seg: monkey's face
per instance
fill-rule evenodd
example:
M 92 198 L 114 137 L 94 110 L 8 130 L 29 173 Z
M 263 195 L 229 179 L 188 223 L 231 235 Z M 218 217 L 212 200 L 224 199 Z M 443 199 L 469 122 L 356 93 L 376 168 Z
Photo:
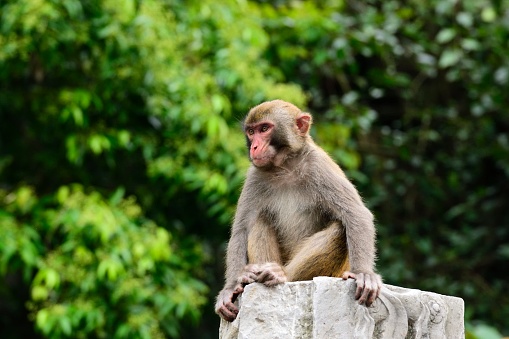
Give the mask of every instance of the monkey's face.
M 276 145 L 272 143 L 275 126 L 273 122 L 267 120 L 258 123 L 248 124 L 244 125 L 250 159 L 255 166 L 261 168 L 271 166 L 277 153 Z
M 275 100 L 263 103 L 251 109 L 246 118 L 244 123 L 244 127 L 250 159 L 255 167 L 269 170 L 274 167 L 281 167 L 291 153 L 298 153 L 307 142 L 308 132 L 311 122 L 311 115 L 300 111 L 296 106 L 281 100 Z

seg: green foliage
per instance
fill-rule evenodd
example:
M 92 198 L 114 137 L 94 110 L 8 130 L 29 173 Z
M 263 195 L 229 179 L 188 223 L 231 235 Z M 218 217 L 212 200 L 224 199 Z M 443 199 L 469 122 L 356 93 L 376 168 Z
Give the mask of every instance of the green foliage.
M 6 240 L 0 248 L 1 273 L 5 275 L 6 267 L 21 267 L 25 270 L 34 271 L 35 275 L 25 274 L 24 281 L 31 284 L 31 297 L 28 307 L 39 331 L 49 337 L 139 337 L 144 338 L 163 337 L 164 333 L 174 336 L 178 335 L 179 319 L 187 316 L 197 320 L 200 314 L 197 309 L 206 302 L 203 295 L 208 288 L 199 280 L 189 277 L 186 264 L 176 250 L 176 246 L 170 247 L 171 233 L 141 216 L 141 209 L 132 198 L 125 199 L 117 194 L 107 201 L 97 193 L 85 194 L 81 186 L 62 186 L 54 196 L 38 200 L 30 188 L 24 187 L 8 194 L 1 192 L 2 230 Z
M 482 324 L 471 325 L 473 324 L 467 324 L 467 326 L 465 336 L 466 339 L 498 339 L 502 338 L 502 335 L 495 329 L 494 328 L 487 325 L 480 323 Z
M 379 233 L 379 268 L 388 283 L 457 295 L 465 299 L 467 321 L 479 319 L 509 334 L 509 301 L 504 289 L 509 274 L 503 270 L 509 258 L 509 220 L 504 209 L 508 202 L 509 153 L 507 99 L 509 80 L 508 0 L 363 1 L 219 1 L 7 0 L 0 3 L 0 263 L 2 309 L 0 328 L 14 328 L 1 337 L 19 337 L 25 329 L 26 313 L 37 332 L 46 337 L 132 337 L 183 336 L 182 325 L 212 316 L 208 330 L 216 334 L 217 319 L 210 310 L 203 318 L 200 307 L 220 288 L 224 241 L 248 162 L 238 124 L 248 109 L 264 100 L 280 98 L 310 109 L 316 120 L 312 135 L 348 172 L 377 216 Z M 469 325 L 468 336 L 481 336 L 492 330 L 480 325 Z

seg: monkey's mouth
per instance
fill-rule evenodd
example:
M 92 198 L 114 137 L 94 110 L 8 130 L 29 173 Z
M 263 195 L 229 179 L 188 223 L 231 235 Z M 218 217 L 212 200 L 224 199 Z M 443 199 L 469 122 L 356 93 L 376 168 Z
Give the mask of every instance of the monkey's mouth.
M 268 156 L 264 156 L 260 157 L 257 157 L 251 158 L 252 163 L 257 167 L 265 167 L 271 164 L 272 162 L 272 157 Z

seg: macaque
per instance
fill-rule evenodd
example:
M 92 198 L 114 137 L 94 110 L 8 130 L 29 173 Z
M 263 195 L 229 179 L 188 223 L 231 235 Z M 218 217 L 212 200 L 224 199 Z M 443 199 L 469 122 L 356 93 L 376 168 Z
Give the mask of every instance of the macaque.
M 233 322 L 239 311 L 234 302 L 246 285 L 257 281 L 269 287 L 289 281 L 309 280 L 318 275 L 356 279 L 356 300 L 369 307 L 379 295 L 382 285 L 381 277 L 375 273 L 375 230 L 372 213 L 367 209 L 357 191 L 341 169 L 312 139 L 309 134 L 312 117 L 292 104 L 281 100 L 275 100 L 260 104 L 250 110 L 243 124 L 251 164 L 238 203 L 226 255 L 226 273 L 225 286 L 218 295 L 215 310 L 223 319 Z

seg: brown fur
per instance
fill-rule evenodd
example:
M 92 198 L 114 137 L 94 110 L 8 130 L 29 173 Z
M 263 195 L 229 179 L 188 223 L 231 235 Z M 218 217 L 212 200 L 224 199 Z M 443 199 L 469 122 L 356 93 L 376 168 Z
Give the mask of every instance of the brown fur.
M 238 204 L 227 252 L 226 284 L 217 299 L 216 312 L 228 321 L 234 320 L 239 309 L 232 303 L 245 285 L 256 281 L 270 286 L 287 281 L 309 280 L 316 276 L 352 277 L 357 279 L 357 297 L 361 303 L 371 304 L 378 295 L 381 287 L 381 278 L 374 272 L 375 250 L 375 231 L 372 214 L 364 205 L 357 191 L 341 170 L 323 150 L 314 143 L 308 133 L 313 118 L 292 104 L 278 100 L 263 103 L 251 109 L 245 120 L 245 126 L 269 123 L 275 127 L 259 137 L 277 141 L 277 146 L 267 146 L 267 154 L 275 155 L 268 164 L 261 162 L 250 167 Z

